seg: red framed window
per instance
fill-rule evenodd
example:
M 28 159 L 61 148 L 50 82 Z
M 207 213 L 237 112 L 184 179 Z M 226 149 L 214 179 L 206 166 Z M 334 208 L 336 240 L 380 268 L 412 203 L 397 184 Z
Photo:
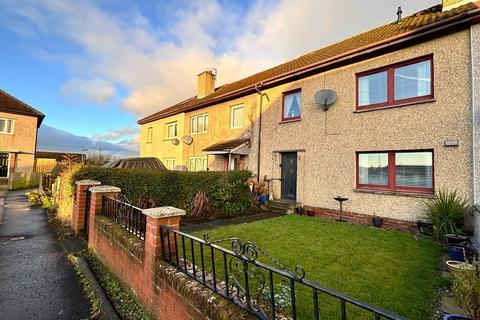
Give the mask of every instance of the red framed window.
M 297 120 L 301 119 L 301 89 L 297 89 L 289 91 L 283 93 L 282 106 L 282 121 L 286 121 Z
M 429 55 L 378 69 L 360 73 L 356 75 L 356 110 L 377 108 L 397 105 L 419 101 L 433 99 L 434 95 L 433 56 Z
M 414 150 L 410 151 L 390 151 L 368 152 L 356 152 L 356 183 L 358 189 L 386 190 L 425 193 L 433 193 L 434 189 L 434 159 L 432 150 Z

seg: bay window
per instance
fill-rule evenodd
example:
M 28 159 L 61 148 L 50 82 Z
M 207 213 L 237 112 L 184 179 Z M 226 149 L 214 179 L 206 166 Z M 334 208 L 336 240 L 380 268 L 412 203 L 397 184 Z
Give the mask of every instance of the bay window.
M 401 191 L 427 193 L 433 193 L 434 186 L 433 181 L 433 151 L 388 151 L 384 152 L 357 152 L 357 189 L 371 189 Z
M 403 103 L 407 103 L 431 99 L 433 98 L 433 75 L 432 56 L 427 56 L 375 70 L 357 74 L 357 110 L 399 105 Z

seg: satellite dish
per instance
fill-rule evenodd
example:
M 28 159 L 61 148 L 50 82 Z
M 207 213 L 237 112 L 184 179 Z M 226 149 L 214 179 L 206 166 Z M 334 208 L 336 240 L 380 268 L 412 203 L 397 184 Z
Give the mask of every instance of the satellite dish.
M 188 135 L 186 137 L 185 135 L 182 139 L 183 143 L 187 144 L 188 145 L 192 144 L 193 140 L 193 137 Z
M 180 143 L 179 139 L 175 138 L 171 140 L 172 144 L 174 145 L 178 145 Z
M 328 110 L 331 105 L 336 101 L 337 97 L 337 95 L 335 91 L 330 89 L 325 89 L 318 91 L 315 95 L 315 101 L 322 107 L 324 111 Z

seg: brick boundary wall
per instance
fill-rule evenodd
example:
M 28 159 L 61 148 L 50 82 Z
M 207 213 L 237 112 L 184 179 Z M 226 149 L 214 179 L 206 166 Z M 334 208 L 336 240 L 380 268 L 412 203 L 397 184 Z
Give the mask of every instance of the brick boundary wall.
M 392 229 L 406 231 L 415 231 L 417 228 L 415 222 L 391 218 L 381 217 L 383 220 L 383 224 L 382 228 Z M 313 216 L 322 217 L 330 219 L 339 219 L 339 210 L 330 209 L 310 206 L 304 206 L 304 210 L 306 215 Z M 345 211 L 343 211 L 342 214 L 343 219 L 349 222 L 365 225 L 372 225 L 372 220 L 373 216 L 371 215 L 357 213 Z
M 126 247 L 124 239 L 132 236 L 127 230 L 118 228 L 112 233 L 106 227 L 108 218 L 95 216 L 101 214 L 103 195 L 116 196 L 121 190 L 115 187 L 107 186 L 96 186 L 88 188 L 91 192 L 89 219 L 89 225 L 88 246 L 108 269 L 115 274 L 126 287 L 130 288 L 149 313 L 157 319 L 175 320 L 186 319 L 254 319 L 248 313 L 188 277 L 169 265 L 161 261 L 160 225 L 166 225 L 173 229 L 179 229 L 181 215 L 185 214 L 183 210 L 167 207 L 146 209 L 142 212 L 147 215 L 147 222 L 143 256 L 143 260 Z

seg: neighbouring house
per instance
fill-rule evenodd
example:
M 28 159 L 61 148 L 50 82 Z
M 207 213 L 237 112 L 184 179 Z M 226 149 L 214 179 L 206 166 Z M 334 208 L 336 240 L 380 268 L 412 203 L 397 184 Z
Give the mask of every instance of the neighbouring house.
M 44 151 L 37 151 L 35 155 L 35 163 L 34 172 L 41 173 L 49 173 L 58 165 L 63 161 L 70 161 L 74 163 L 79 163 L 86 159 L 86 155 L 79 153 L 62 152 Z
M 30 176 L 34 170 L 38 128 L 39 128 L 44 118 L 42 113 L 4 91 L 0 89 L 0 180 L 12 182 L 17 176 L 22 180 L 30 180 Z
M 396 21 L 315 51 L 238 81 L 215 88 L 215 72 L 207 71 L 198 75 L 198 95 L 139 120 L 141 127 L 141 155 L 160 157 L 167 167 L 190 170 L 215 170 L 248 169 L 259 177 L 267 176 L 271 181 L 274 198 L 302 203 L 308 213 L 329 216 L 337 215 L 338 204 L 333 198 L 338 195 L 350 199 L 343 204 L 347 219 L 366 222 L 372 216 L 382 216 L 391 226 L 411 228 L 414 221 L 422 217 L 423 200 L 432 197 L 436 188 L 455 189 L 469 197 L 475 203 L 480 203 L 480 90 L 480 2 L 444 0 L 442 4 L 431 7 L 407 17 L 399 16 Z M 314 98 L 321 89 L 335 90 L 338 99 L 328 107 Z M 480 231 L 480 218 L 476 228 Z

